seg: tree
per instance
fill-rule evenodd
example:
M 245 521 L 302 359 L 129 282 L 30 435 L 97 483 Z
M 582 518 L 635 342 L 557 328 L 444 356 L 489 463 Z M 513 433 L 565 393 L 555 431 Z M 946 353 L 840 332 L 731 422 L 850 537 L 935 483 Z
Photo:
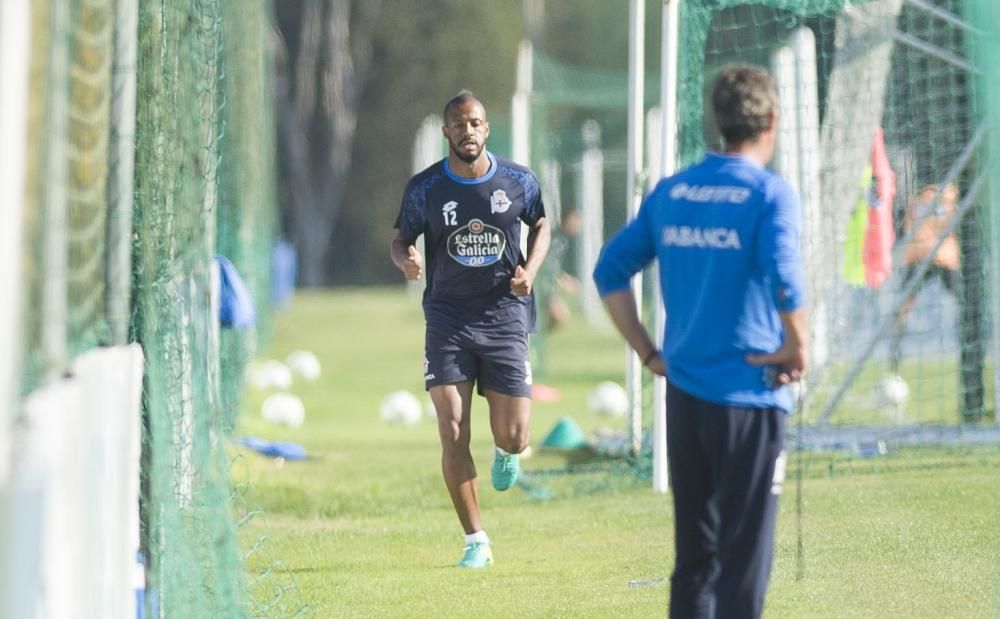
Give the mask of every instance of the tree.
M 388 244 L 404 184 L 413 172 L 410 159 L 414 135 L 422 120 L 429 114 L 439 114 L 445 101 L 462 88 L 470 89 L 485 102 L 494 133 L 490 146 L 498 149 L 509 118 L 518 44 L 526 36 L 525 13 L 533 17 L 537 46 L 568 62 L 604 68 L 625 68 L 627 60 L 627 10 L 605 0 L 533 0 L 490 2 L 455 0 L 283 0 L 275 3 L 277 11 L 277 111 L 279 127 L 283 228 L 299 249 L 300 285 L 359 284 L 400 281 L 388 257 Z M 658 29 L 658 0 L 647 0 L 650 46 Z
M 374 26 L 381 7 L 381 0 L 284 0 L 276 3 L 277 20 L 275 52 L 276 70 L 276 108 L 279 148 L 279 193 L 282 201 L 283 229 L 297 247 L 300 285 L 315 286 L 325 283 L 324 260 L 340 214 L 346 181 L 351 168 L 351 154 L 357 122 L 357 108 L 371 64 L 371 49 Z
M 471 90 L 484 101 L 495 132 L 502 131 L 514 86 L 517 47 L 525 32 L 518 2 L 476 2 L 468 0 L 385 0 L 373 40 L 371 72 L 357 112 L 358 130 L 353 153 L 353 164 L 344 204 L 328 258 L 331 284 L 370 284 L 376 282 L 402 282 L 401 276 L 389 259 L 389 241 L 405 183 L 412 174 L 411 154 L 415 132 L 427 114 L 440 114 L 445 101 L 462 88 Z

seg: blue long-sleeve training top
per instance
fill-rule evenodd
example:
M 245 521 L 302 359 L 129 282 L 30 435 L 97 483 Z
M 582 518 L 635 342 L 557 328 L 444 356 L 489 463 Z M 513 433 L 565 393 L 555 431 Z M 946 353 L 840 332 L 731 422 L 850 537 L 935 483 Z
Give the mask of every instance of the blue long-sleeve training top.
M 796 193 L 785 180 L 745 157 L 710 153 L 699 163 L 659 182 L 644 200 L 637 216 L 606 243 L 592 275 L 601 297 L 628 288 L 630 278 L 654 259 L 660 260 L 659 276 L 666 317 L 663 353 L 669 382 L 697 397 L 720 404 L 757 408 L 776 406 L 790 412 L 792 402 L 789 388 L 772 389 L 766 369 L 749 365 L 744 358 L 749 354 L 774 352 L 781 346 L 783 330 L 779 314 L 801 308 L 805 299 L 800 250 L 801 207 Z

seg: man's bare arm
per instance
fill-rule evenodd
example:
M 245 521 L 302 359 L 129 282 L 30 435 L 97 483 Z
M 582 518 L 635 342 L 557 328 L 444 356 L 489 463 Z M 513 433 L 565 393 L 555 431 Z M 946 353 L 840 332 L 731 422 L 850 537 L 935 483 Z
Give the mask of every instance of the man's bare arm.
M 636 351 L 645 366 L 651 371 L 662 376 L 666 373 L 665 363 L 656 346 L 639 317 L 635 296 L 630 288 L 611 293 L 603 297 L 603 302 L 612 321 L 631 348 Z
M 423 260 L 420 253 L 413 244 L 408 242 L 402 238 L 398 229 L 394 229 L 394 235 L 391 242 L 390 251 L 391 258 L 396 267 L 400 269 L 408 280 L 414 280 L 419 279 L 422 273 L 423 265 Z
M 543 218 L 537 220 L 534 225 L 530 228 L 527 241 L 527 251 L 526 264 L 522 268 L 519 264 L 515 269 L 511 284 L 511 291 L 518 296 L 523 296 L 530 294 L 535 279 L 548 252 L 551 241 L 551 226 L 547 218 Z

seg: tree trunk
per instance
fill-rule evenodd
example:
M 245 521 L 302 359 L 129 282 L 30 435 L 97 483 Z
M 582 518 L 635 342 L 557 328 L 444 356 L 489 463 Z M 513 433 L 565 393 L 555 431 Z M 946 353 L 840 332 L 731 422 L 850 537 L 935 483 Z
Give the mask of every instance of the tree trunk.
M 300 4 L 294 25 L 285 24 L 276 34 L 276 110 L 278 117 L 282 194 L 288 202 L 282 205 L 287 234 L 298 252 L 299 286 L 322 286 L 327 280 L 325 267 L 329 243 L 334 233 L 345 182 L 349 172 L 356 122 L 356 108 L 370 63 L 372 30 L 382 3 L 370 0 L 360 4 L 353 32 L 351 18 L 352 0 L 308 0 Z

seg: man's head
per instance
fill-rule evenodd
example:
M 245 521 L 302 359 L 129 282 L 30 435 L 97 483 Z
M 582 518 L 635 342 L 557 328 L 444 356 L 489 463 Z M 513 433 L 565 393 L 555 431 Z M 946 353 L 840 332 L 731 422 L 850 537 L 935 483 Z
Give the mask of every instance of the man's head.
M 716 126 L 724 141 L 726 150 L 735 150 L 750 143 L 760 141 L 765 148 L 769 147 L 767 159 L 773 154 L 774 138 L 777 122 L 777 95 L 773 79 L 768 72 L 761 68 L 743 64 L 726 65 L 717 75 L 712 88 L 711 101 Z
M 471 92 L 461 91 L 446 104 L 443 111 L 443 132 L 448 142 L 452 154 L 465 163 L 473 163 L 482 155 L 489 132 L 489 127 L 484 106 Z

